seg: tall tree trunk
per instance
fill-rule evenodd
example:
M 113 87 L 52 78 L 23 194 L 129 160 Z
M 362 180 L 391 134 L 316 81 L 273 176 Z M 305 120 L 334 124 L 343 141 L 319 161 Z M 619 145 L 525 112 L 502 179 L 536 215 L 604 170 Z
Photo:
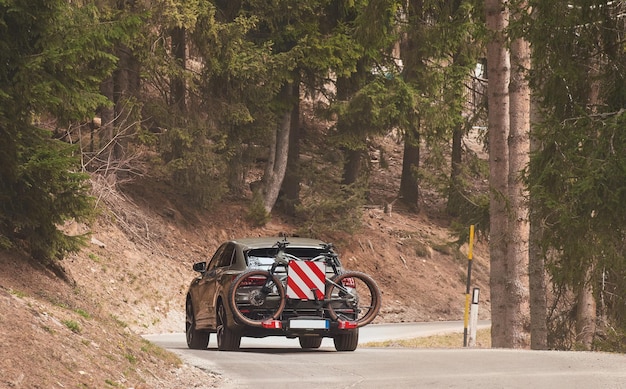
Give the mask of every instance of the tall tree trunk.
M 236 197 L 240 197 L 243 196 L 245 188 L 244 166 L 243 162 L 244 160 L 245 148 L 238 140 L 228 137 L 227 141 L 228 143 L 228 149 L 231 150 L 231 154 L 228 160 L 228 164 L 226 173 L 227 177 L 227 183 L 230 194 Z
M 419 197 L 419 185 L 417 174 L 417 169 L 419 168 L 420 152 L 419 146 L 420 140 L 419 127 L 419 123 L 414 123 L 412 127 L 406 130 L 404 144 L 404 149 L 403 162 L 399 192 L 399 197 L 404 204 L 408 205 L 411 210 L 416 211 L 419 209 L 418 203 Z
M 342 180 L 343 185 L 349 185 L 354 183 L 358 180 L 360 173 L 362 169 L 363 151 L 359 150 L 348 149 L 344 151 L 345 159 Z
M 582 284 L 578 285 L 576 319 L 576 341 L 586 349 L 590 351 L 595 335 L 597 314 L 595 297 L 593 292 L 594 284 L 593 274 L 595 265 L 597 261 L 596 258 L 592 258 L 587 268 L 583 270 Z M 599 80 L 600 68 L 601 64 L 594 60 L 590 60 L 588 79 L 592 81 L 590 87 L 588 98 L 588 104 L 593 114 L 597 114 L 597 107 L 602 103 L 600 95 L 601 84 Z
M 99 109 L 99 113 L 101 120 L 101 125 L 99 133 L 99 147 L 100 151 L 107 147 L 108 143 L 112 140 L 114 135 L 113 124 L 115 113 L 115 111 L 113 107 L 104 106 Z M 103 81 L 100 87 L 101 92 L 110 102 L 114 102 L 114 83 L 112 77 L 109 77 Z
M 286 171 L 289 148 L 289 136 L 291 124 L 292 112 L 293 107 L 284 112 L 278 124 L 275 134 L 275 142 L 269 157 L 268 166 L 265 171 L 265 176 L 263 180 L 265 186 L 263 203 L 266 213 L 270 214 L 275 204 L 279 194 Z M 287 103 L 292 101 L 293 86 L 289 83 L 282 87 L 280 99 Z
M 446 208 L 447 213 L 452 216 L 458 216 L 461 205 L 464 201 L 463 196 L 464 189 L 461 177 L 462 168 L 462 139 L 466 129 L 466 122 L 464 121 L 456 124 L 453 129 L 452 138 L 450 184 L 447 201 Z M 452 79 L 454 87 L 454 100 L 458 102 L 467 100 L 465 83 L 470 75 L 462 75 L 456 74 Z M 467 49 L 461 46 L 454 55 L 452 66 L 460 68 L 464 68 L 468 67 L 467 58 L 462 52 Z M 453 9 L 457 12 L 460 6 L 460 1 L 454 1 Z M 457 113 L 458 117 L 464 117 L 462 108 Z
M 122 160 L 126 147 L 127 137 L 121 135 L 119 130 L 131 128 L 132 124 L 128 122 L 130 115 L 130 109 L 128 105 L 129 97 L 138 95 L 140 79 L 139 74 L 140 70 L 140 66 L 131 49 L 123 44 L 119 44 L 115 49 L 115 54 L 118 58 L 117 68 L 113 73 L 111 80 L 111 84 L 107 84 L 105 87 L 110 89 L 112 97 L 113 105 L 112 126 L 106 129 L 106 137 L 102 142 L 107 145 L 105 149 L 109 163 L 117 164 Z M 129 0 L 127 1 L 118 1 L 116 5 L 118 10 L 124 12 L 135 12 L 135 0 Z
M 418 116 L 411 118 L 411 121 L 404 130 L 404 142 L 403 161 L 400 185 L 398 196 L 400 201 L 416 212 L 419 208 L 418 204 L 419 196 L 419 184 L 417 174 L 420 158 L 420 120 Z M 402 35 L 399 43 L 400 55 L 404 65 L 402 74 L 406 82 L 418 84 L 425 81 L 420 76 L 419 70 L 425 65 L 421 62 L 425 60 L 419 52 L 420 45 L 422 44 L 417 36 L 416 30 L 406 32 Z M 410 24 L 413 23 L 420 24 L 420 17 L 423 13 L 424 3 L 420 0 L 408 0 L 406 3 L 406 15 L 401 16 Z
M 543 350 L 548 349 L 547 309 L 547 288 L 545 264 L 545 258 L 538 246 L 538 243 L 542 233 L 539 221 L 533 216 L 532 207 L 530 212 L 529 247 L 529 289 L 530 311 L 530 347 L 534 350 Z
M 507 210 L 508 157 L 507 142 L 510 122 L 509 111 L 509 94 L 510 60 L 506 45 L 505 30 L 508 26 L 508 11 L 501 0 L 485 0 L 487 27 L 492 37 L 487 46 L 488 84 L 488 119 L 490 202 L 490 290 L 492 326 L 491 337 L 493 347 L 512 347 L 509 329 L 510 324 L 507 320 L 508 292 L 506 288 L 507 276 L 507 223 L 508 219 Z
M 542 225 L 533 211 L 533 196 L 531 191 L 530 198 L 529 221 L 530 221 L 529 238 L 529 284 L 531 345 L 531 349 L 538 350 L 544 350 L 548 348 L 547 337 L 548 337 L 547 322 L 547 288 L 545 264 L 545 258 L 541 251 L 539 244 L 542 234 Z M 531 153 L 539 150 L 540 144 L 532 135 L 533 124 L 538 122 L 536 105 L 531 99 Z M 531 175 L 536 173 L 531 171 Z
M 289 134 L 289 143 L 287 165 L 284 179 L 282 185 L 282 194 L 280 198 L 281 205 L 286 214 L 293 216 L 296 214 L 296 208 L 300 201 L 300 185 L 301 181 L 300 170 L 300 140 L 301 132 L 299 95 L 300 97 L 300 82 L 296 79 L 293 84 L 293 96 L 297 98 L 291 114 L 291 126 Z
M 446 207 L 446 212 L 451 216 L 457 216 L 459 213 L 459 207 L 462 201 L 462 181 L 460 177 L 462 162 L 462 139 L 464 131 L 460 124 L 453 129 L 452 139 L 451 162 L 450 185 Z
M 593 293 L 593 280 L 591 276 L 593 273 L 593 269 L 588 269 L 586 275 L 584 282 L 580 287 L 577 295 L 576 318 L 576 341 L 578 345 L 583 346 L 586 350 L 590 350 L 595 336 L 596 328 L 596 300 Z
M 120 129 L 128 125 L 127 121 L 127 99 L 129 95 L 128 87 L 129 83 L 130 50 L 127 46 L 123 45 L 117 48 L 118 68 L 114 71 L 113 76 L 114 115 L 113 128 L 114 134 L 111 140 L 112 142 L 112 159 L 117 161 L 121 159 L 123 154 L 122 138 L 119 134 Z
M 357 182 L 363 170 L 363 165 L 365 154 L 364 148 L 367 142 L 366 136 L 363 135 L 353 141 L 357 144 L 344 148 L 344 161 L 342 179 L 342 184 L 349 185 Z M 363 81 L 363 76 L 367 71 L 363 61 L 359 61 L 357 65 L 357 72 L 353 73 L 350 77 L 338 77 L 336 84 L 336 98 L 340 101 L 349 101 L 359 89 Z M 359 129 L 346 129 L 357 133 Z
M 527 79 L 527 75 L 530 68 L 530 45 L 526 40 L 518 38 L 511 43 L 510 111 L 510 130 L 508 140 L 509 163 L 508 180 L 508 193 L 510 201 L 510 208 L 508 226 L 507 286 L 510 296 L 507 311 L 507 321 L 510 325 L 510 335 L 513 348 L 527 348 L 530 344 L 530 319 L 529 296 L 529 245 L 528 194 L 522 179 L 522 172 L 529 164 L 530 140 L 530 89 Z M 513 18 L 519 18 L 525 6 L 522 1 L 513 12 Z
M 186 113 L 186 104 L 185 100 L 186 94 L 186 88 L 184 79 L 182 75 L 186 67 L 186 31 L 184 27 L 176 27 L 172 29 L 171 36 L 171 48 L 175 61 L 180 68 L 180 72 L 177 76 L 173 76 L 171 82 L 171 105 L 177 107 L 181 113 Z

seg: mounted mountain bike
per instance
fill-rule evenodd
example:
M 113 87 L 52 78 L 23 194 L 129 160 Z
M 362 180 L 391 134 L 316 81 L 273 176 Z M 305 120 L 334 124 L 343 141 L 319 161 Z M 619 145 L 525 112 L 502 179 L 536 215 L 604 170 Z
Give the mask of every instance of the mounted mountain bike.
M 234 279 L 230 287 L 228 298 L 233 315 L 237 321 L 244 325 L 268 328 L 280 328 L 284 325 L 294 328 L 308 326 L 314 329 L 323 329 L 322 326 L 335 325 L 342 329 L 359 328 L 372 322 L 380 310 L 381 304 L 381 293 L 374 280 L 366 274 L 358 271 L 342 271 L 338 255 L 334 252 L 332 244 L 322 245 L 322 253 L 309 258 L 287 252 L 289 243 L 286 239 L 275 243 L 273 261 L 269 270 L 254 269 L 243 272 Z

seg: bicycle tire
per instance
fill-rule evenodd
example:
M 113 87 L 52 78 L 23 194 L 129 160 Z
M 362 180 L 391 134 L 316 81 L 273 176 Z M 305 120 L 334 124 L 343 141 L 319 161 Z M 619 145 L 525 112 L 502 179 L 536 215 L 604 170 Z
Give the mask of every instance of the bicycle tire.
M 327 311 L 332 320 L 355 321 L 358 328 L 364 326 L 372 322 L 380 311 L 382 300 L 381 292 L 376 283 L 371 277 L 364 273 L 356 271 L 348 271 L 333 277 L 327 285 L 325 298 L 327 302 Z M 352 279 L 349 284 L 354 283 L 356 288 L 347 288 L 344 284 L 345 279 Z M 359 289 L 361 292 L 359 296 Z
M 238 275 L 230 286 L 228 299 L 233 315 L 238 322 L 245 325 L 257 327 L 261 327 L 264 320 L 276 319 L 280 316 L 286 304 L 285 291 L 284 287 L 278 278 L 269 272 L 264 270 L 251 270 Z M 267 283 L 268 278 L 271 278 L 270 286 L 277 295 L 263 293 L 262 289 Z M 254 280 L 253 285 L 247 285 L 244 283 L 249 282 L 252 277 Z

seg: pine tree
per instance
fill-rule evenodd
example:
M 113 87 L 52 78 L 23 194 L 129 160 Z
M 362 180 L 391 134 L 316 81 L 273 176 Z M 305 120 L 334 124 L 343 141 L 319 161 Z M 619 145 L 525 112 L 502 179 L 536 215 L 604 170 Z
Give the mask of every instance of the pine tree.
M 0 3 L 0 49 L 3 53 L 0 70 L 0 242 L 3 247 L 22 247 L 38 259 L 44 261 L 63 257 L 66 253 L 78 250 L 84 237 L 65 236 L 57 227 L 67 220 L 74 219 L 79 221 L 88 219 L 93 210 L 85 175 L 81 172 L 78 155 L 73 147 L 53 138 L 50 130 L 39 128 L 39 118 L 53 118 L 60 127 L 72 121 L 88 119 L 98 105 L 107 103 L 98 92 L 99 82 L 111 70 L 115 58 L 106 53 L 108 32 L 96 28 L 97 12 L 93 6 L 76 7 L 63 0 L 45 0 L 27 2 L 8 0 Z
M 626 162 L 622 150 L 626 149 L 626 139 L 623 128 L 626 118 L 623 109 L 626 99 L 625 65 L 626 53 L 623 46 L 624 4 L 620 2 L 592 1 L 555 1 L 535 3 L 535 14 L 529 30 L 534 52 L 532 80 L 536 90 L 542 121 L 537 124 L 535 135 L 541 146 L 531 159 L 530 182 L 533 210 L 544 227 L 539 242 L 557 297 L 575 295 L 577 302 L 572 304 L 562 298 L 553 303 L 564 310 L 549 318 L 550 347 L 593 347 L 598 339 L 594 326 L 607 323 L 624 333 L 626 329 L 624 300 L 614 298 L 624 294 L 623 280 L 626 273 L 625 251 L 623 242 L 626 226 L 625 200 Z M 596 313 L 603 314 L 603 320 L 598 320 Z M 570 328 L 576 328 L 574 337 Z

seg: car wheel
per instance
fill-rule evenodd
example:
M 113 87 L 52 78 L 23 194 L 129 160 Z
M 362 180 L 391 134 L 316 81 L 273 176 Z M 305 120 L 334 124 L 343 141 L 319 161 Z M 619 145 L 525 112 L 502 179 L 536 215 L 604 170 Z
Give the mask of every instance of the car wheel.
M 356 330 L 351 331 L 344 334 L 334 336 L 333 340 L 334 340 L 335 349 L 338 351 L 355 351 L 358 345 L 359 331 L 357 328 Z
M 322 337 L 300 336 L 299 338 L 299 342 L 302 349 L 316 349 L 320 348 L 323 339 Z
M 190 349 L 206 349 L 208 345 L 209 341 L 209 332 L 200 331 L 196 330 L 195 317 L 192 304 L 190 299 L 188 299 L 186 305 L 186 338 L 187 344 Z
M 220 303 L 218 307 L 217 340 L 218 346 L 218 350 L 223 351 L 237 351 L 240 347 L 241 337 L 240 333 L 232 329 L 227 326 L 227 320 L 226 311 L 224 305 Z

